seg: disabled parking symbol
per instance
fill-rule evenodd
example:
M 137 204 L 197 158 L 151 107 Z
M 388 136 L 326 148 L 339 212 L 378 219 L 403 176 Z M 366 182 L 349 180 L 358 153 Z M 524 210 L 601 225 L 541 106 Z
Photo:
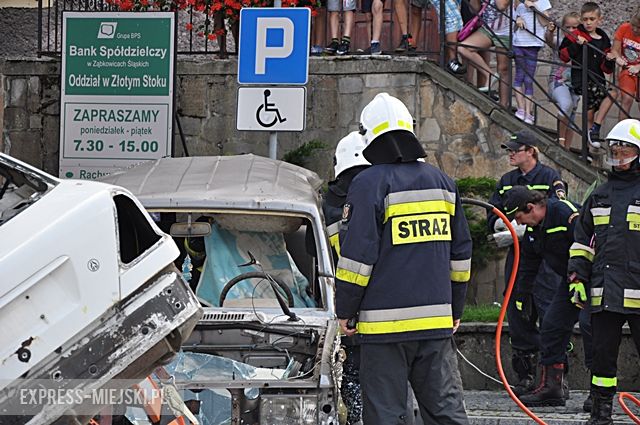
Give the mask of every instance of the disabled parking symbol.
M 278 108 L 275 103 L 269 103 L 268 98 L 271 94 L 271 90 L 267 89 L 264 92 L 264 101 L 258 108 L 256 112 L 256 119 L 259 124 L 264 127 L 269 128 L 273 126 L 277 123 L 281 123 L 286 121 L 286 118 L 282 117 Z

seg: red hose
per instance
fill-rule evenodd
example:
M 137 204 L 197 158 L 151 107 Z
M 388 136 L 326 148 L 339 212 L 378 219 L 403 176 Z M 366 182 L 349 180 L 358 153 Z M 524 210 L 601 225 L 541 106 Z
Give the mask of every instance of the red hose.
M 511 398 L 518 406 L 518 407 L 537 423 L 541 425 L 548 425 L 538 417 L 523 404 L 515 394 L 508 382 L 503 369 L 501 358 L 501 335 L 503 323 L 506 313 L 507 308 L 513 289 L 519 264 L 519 243 L 517 235 L 513 226 L 505 215 L 498 209 L 493 207 L 491 211 L 503 220 L 510 232 L 513 239 L 514 247 L 514 259 L 512 269 L 501 308 L 497 325 L 495 345 L 496 361 L 497 368 L 499 375 L 506 390 Z
M 636 416 L 631 411 L 624 402 L 624 397 L 630 400 L 638 406 L 640 406 L 640 400 L 639 400 L 630 394 L 625 392 L 621 392 L 618 396 L 618 400 L 624 412 L 632 419 L 634 423 L 640 425 L 640 419 Z

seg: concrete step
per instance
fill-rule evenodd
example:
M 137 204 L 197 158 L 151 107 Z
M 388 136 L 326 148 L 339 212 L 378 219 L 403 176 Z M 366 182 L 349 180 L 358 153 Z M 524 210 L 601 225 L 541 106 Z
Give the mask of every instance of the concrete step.
M 465 401 L 470 425 L 519 425 L 535 423 L 532 419 L 520 410 L 514 401 L 510 399 L 506 392 L 488 391 L 465 391 Z M 571 391 L 571 396 L 565 407 L 542 407 L 530 409 L 548 425 L 584 425 L 590 415 L 583 412 L 582 405 L 588 394 L 586 391 Z M 615 424 L 631 424 L 635 423 L 622 411 L 616 399 L 614 401 L 614 414 L 613 419 Z M 630 406 L 633 412 L 639 412 L 635 406 Z

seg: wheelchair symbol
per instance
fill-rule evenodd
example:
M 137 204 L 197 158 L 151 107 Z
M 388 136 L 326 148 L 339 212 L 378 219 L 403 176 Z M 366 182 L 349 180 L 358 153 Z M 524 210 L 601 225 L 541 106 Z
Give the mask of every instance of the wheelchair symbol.
M 256 118 L 259 124 L 263 127 L 268 128 L 274 126 L 277 122 L 281 123 L 286 121 L 286 118 L 281 117 L 279 110 L 275 105 L 275 103 L 269 103 L 267 98 L 271 95 L 271 91 L 267 89 L 264 92 L 264 103 L 260 105 L 256 112 Z

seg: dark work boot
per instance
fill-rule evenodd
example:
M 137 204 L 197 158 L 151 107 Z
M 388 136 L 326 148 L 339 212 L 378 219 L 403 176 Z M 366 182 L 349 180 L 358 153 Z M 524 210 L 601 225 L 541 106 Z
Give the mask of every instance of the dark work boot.
M 512 366 L 518 377 L 518 381 L 514 386 L 513 390 L 516 396 L 520 397 L 522 395 L 535 389 L 535 385 L 537 358 L 536 353 L 528 353 L 520 351 L 514 351 L 512 358 Z
M 565 399 L 563 391 L 564 365 L 561 363 L 548 366 L 542 366 L 541 377 L 541 381 L 537 388 L 531 392 L 521 396 L 520 400 L 527 406 L 535 407 L 540 406 L 565 406 Z
M 614 394 L 602 394 L 592 389 L 591 391 L 591 395 L 593 402 L 590 419 L 586 423 L 586 425 L 613 425 L 612 416 L 612 403 Z

